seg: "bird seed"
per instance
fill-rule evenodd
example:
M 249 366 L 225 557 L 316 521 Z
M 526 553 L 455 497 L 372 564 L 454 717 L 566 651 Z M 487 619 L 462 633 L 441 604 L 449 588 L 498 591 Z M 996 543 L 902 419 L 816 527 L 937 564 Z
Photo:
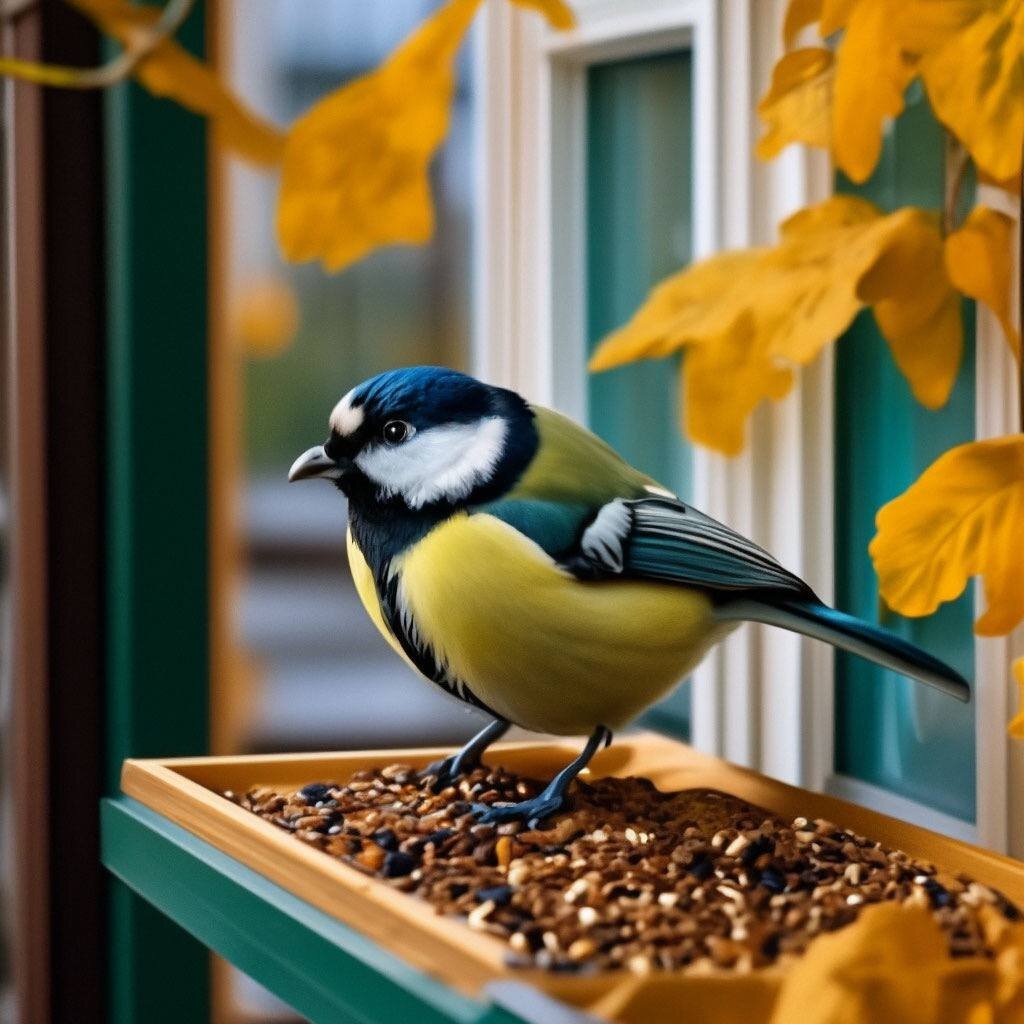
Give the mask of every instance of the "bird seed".
M 570 808 L 533 830 L 514 823 L 497 827 L 479 823 L 471 805 L 516 801 L 538 794 L 543 784 L 500 769 L 479 768 L 455 784 L 434 792 L 435 780 L 401 764 L 359 772 L 346 783 L 312 782 L 297 790 L 279 791 L 264 785 L 224 796 L 312 846 L 431 904 L 437 913 L 461 916 L 473 928 L 506 941 L 508 965 L 585 973 L 618 968 L 637 973 L 716 967 L 742 972 L 799 956 L 817 936 L 849 925 L 867 905 L 889 901 L 928 906 L 947 936 L 952 957 L 987 955 L 979 907 L 994 907 L 1009 920 L 1019 920 L 1020 910 L 998 891 L 822 820 L 801 817 L 788 822 L 732 796 L 706 789 L 661 794 L 646 778 L 607 779 L 577 783 Z

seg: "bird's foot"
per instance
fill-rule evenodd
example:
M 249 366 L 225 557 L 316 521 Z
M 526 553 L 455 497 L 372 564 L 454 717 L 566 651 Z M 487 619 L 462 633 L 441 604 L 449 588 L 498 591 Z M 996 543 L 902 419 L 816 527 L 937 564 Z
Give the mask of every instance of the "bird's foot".
M 537 796 L 517 803 L 493 805 L 481 804 L 473 804 L 472 809 L 478 816 L 479 824 L 501 824 L 514 821 L 524 822 L 529 829 L 538 828 L 548 818 L 564 809 L 566 802 L 565 794 L 548 794 L 543 792 Z
M 459 761 L 458 755 L 452 755 L 437 761 L 433 762 L 417 773 L 417 778 L 422 781 L 428 778 L 433 778 L 430 788 L 434 793 L 438 793 L 447 788 L 456 784 L 459 778 L 469 767 Z

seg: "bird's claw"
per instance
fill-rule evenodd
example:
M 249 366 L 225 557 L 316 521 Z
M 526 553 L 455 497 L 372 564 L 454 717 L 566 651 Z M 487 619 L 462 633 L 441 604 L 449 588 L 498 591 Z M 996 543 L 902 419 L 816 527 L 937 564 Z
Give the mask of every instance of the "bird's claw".
M 479 824 L 502 824 L 514 821 L 524 822 L 529 829 L 536 829 L 548 818 L 562 810 L 565 804 L 565 798 L 560 796 L 546 796 L 542 794 L 536 797 L 516 803 L 496 805 L 472 804 L 472 812 L 478 816 Z
M 460 773 L 456 755 L 452 755 L 438 761 L 433 762 L 417 773 L 417 779 L 422 780 L 432 777 L 434 780 L 430 788 L 435 794 L 457 783 Z

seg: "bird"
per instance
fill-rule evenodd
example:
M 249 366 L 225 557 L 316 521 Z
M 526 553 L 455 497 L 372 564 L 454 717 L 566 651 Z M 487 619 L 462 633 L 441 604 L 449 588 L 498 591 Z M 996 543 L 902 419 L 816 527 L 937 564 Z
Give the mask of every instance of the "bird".
M 955 670 L 902 638 L 822 603 L 809 586 L 758 545 L 703 513 L 625 461 L 595 434 L 554 410 L 530 403 L 515 392 L 444 367 L 416 366 L 382 372 L 345 393 L 330 412 L 328 439 L 301 454 L 290 467 L 289 480 L 329 479 L 348 499 L 347 553 L 354 584 L 369 616 L 395 651 L 432 684 L 489 716 L 489 723 L 459 751 L 425 769 L 442 788 L 480 765 L 485 750 L 514 725 L 537 732 L 589 737 L 580 753 L 531 799 L 474 808 L 484 823 L 522 821 L 534 828 L 566 806 L 573 781 L 611 736 L 668 693 L 699 664 L 709 650 L 745 621 L 763 623 L 831 643 L 966 702 L 970 686 Z

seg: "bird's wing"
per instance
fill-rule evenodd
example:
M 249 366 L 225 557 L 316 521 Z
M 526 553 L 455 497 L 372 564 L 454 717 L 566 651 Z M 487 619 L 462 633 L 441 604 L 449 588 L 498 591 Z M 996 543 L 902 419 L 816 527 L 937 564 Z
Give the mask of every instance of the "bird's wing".
M 651 495 L 640 499 L 616 499 L 602 507 L 580 536 L 577 557 L 566 560 L 567 567 L 583 578 L 642 578 L 677 583 L 704 589 L 722 599 L 770 595 L 776 599 L 816 599 L 810 588 L 759 546 L 676 498 Z
M 581 536 L 603 506 L 617 498 L 636 498 L 648 493 L 653 481 L 626 462 L 600 438 L 561 414 L 542 407 L 532 407 L 539 438 L 537 453 L 516 485 L 499 500 L 475 507 L 472 511 L 491 515 L 505 522 L 533 541 L 557 562 L 566 561 L 578 555 Z

